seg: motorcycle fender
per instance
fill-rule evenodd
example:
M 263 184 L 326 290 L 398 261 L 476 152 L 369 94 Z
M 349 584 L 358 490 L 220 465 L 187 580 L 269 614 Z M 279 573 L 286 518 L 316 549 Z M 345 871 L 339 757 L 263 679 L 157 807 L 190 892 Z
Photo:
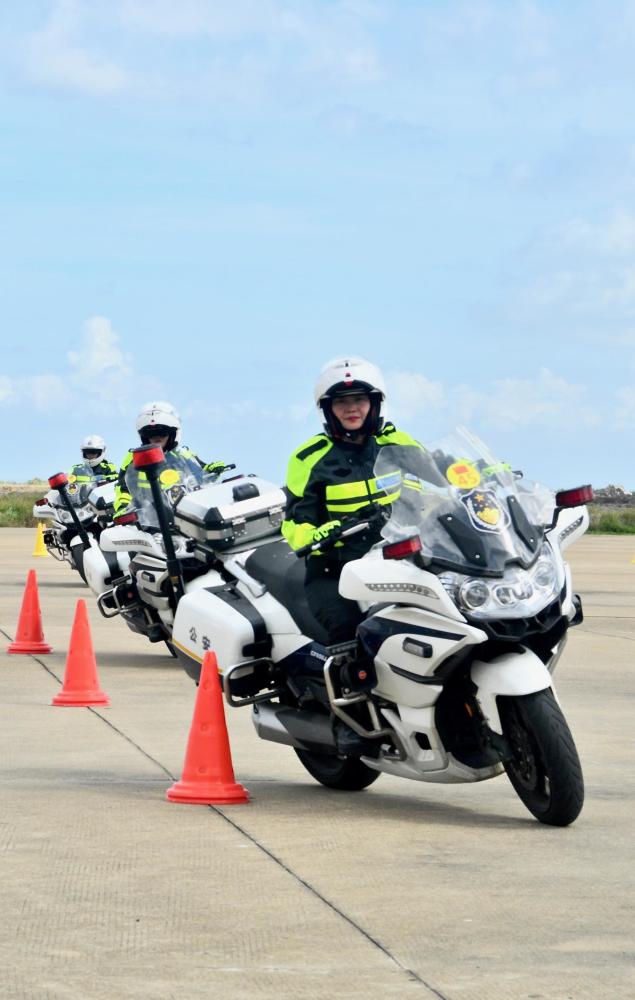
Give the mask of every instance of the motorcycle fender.
M 496 698 L 501 695 L 520 696 L 551 688 L 551 677 L 547 668 L 531 650 L 525 649 L 522 653 L 518 652 L 504 654 L 488 662 L 474 661 L 471 668 L 471 678 L 477 689 L 476 697 L 490 728 L 501 735 L 502 729 Z

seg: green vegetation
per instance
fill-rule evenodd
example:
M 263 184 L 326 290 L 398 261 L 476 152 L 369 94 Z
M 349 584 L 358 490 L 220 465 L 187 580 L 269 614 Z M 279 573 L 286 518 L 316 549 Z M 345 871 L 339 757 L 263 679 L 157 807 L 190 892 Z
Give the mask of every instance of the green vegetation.
M 48 484 L 42 482 L 42 488 L 36 492 L 20 490 L 10 491 L 0 495 L 0 527 L 35 527 L 37 523 L 32 516 L 33 503 L 45 494 Z M 635 506 L 619 507 L 612 505 L 590 504 L 589 508 L 591 533 L 606 534 L 635 534 Z
M 589 531 L 593 533 L 608 534 L 635 534 L 635 506 L 621 507 L 610 505 L 589 504 L 590 524 Z
M 32 515 L 33 503 L 42 497 L 46 491 L 48 485 L 44 483 L 42 489 L 35 492 L 19 491 L 11 491 L 0 495 L 0 527 L 35 527 L 37 523 Z

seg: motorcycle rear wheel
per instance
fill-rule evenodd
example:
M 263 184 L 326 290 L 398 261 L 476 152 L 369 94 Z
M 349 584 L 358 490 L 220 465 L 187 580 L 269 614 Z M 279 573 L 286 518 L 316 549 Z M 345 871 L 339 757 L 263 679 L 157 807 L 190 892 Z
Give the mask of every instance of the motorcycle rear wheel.
M 372 769 L 355 757 L 341 757 L 295 749 L 295 753 L 306 770 L 319 782 L 326 787 L 346 791 L 359 791 L 369 786 L 380 776 L 380 772 Z
M 584 799 L 584 784 L 580 762 L 573 738 L 563 714 L 551 690 L 543 690 L 530 695 L 499 697 L 498 703 L 503 732 L 509 742 L 513 757 L 504 764 L 509 779 L 517 794 L 528 809 L 542 823 L 557 826 L 567 826 L 575 820 L 581 811 Z

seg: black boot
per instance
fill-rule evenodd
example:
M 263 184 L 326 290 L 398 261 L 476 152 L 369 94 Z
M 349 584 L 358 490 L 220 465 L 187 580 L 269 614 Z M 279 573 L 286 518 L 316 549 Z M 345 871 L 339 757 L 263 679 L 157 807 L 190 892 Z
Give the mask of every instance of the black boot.
M 361 736 L 339 719 L 334 720 L 333 728 L 336 746 L 339 753 L 345 756 L 358 756 L 377 757 L 379 752 L 379 743 L 377 739 L 371 739 Z

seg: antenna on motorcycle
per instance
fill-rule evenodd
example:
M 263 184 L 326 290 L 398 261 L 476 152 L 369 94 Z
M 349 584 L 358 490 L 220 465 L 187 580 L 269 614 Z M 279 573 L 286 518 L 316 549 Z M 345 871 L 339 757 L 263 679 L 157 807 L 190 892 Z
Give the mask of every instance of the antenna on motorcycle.
M 84 550 L 87 550 L 91 545 L 89 536 L 79 519 L 75 509 L 68 495 L 67 489 L 69 482 L 68 476 L 63 471 L 50 476 L 48 480 L 50 488 L 57 490 L 62 499 L 63 503 L 70 515 L 78 534 L 81 539 Z
M 67 475 L 63 472 L 59 472 L 48 478 L 49 486 L 53 489 L 59 489 L 60 486 L 68 485 L 68 479 Z
M 182 576 L 180 564 L 176 556 L 168 514 L 159 482 L 159 469 L 164 462 L 164 453 L 161 446 L 149 444 L 140 446 L 132 450 L 133 461 L 135 468 L 144 473 L 149 481 L 154 504 L 158 519 L 166 554 L 166 565 L 173 592 L 173 609 L 185 592 L 184 583 Z
M 555 497 L 555 505 L 553 517 L 549 530 L 555 528 L 561 510 L 577 507 L 593 501 L 594 497 L 592 486 L 589 483 L 572 489 L 557 491 Z
M 558 491 L 555 498 L 556 507 L 563 509 L 570 508 L 586 504 L 594 500 L 594 494 L 591 484 L 582 486 L 566 490 Z

